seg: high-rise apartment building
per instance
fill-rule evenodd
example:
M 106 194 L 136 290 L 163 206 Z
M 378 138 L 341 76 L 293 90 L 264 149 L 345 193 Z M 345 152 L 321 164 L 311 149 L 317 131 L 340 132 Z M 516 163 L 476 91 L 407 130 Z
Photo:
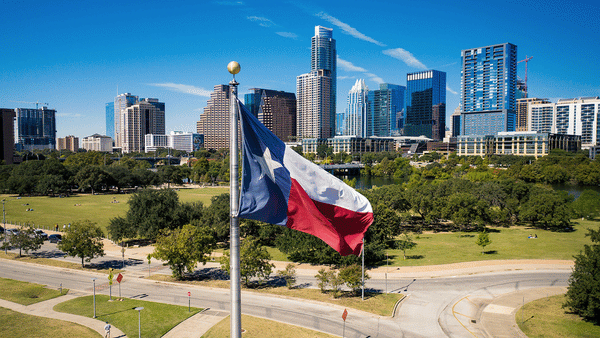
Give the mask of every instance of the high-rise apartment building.
M 122 152 L 126 153 L 135 152 L 145 152 L 145 134 L 165 134 L 165 118 L 164 103 L 160 102 L 156 99 L 147 98 L 149 99 L 143 99 L 135 104 L 121 110 L 119 114 L 120 120 L 120 134 Z
M 517 111 L 516 116 L 516 131 L 529 131 L 529 117 L 530 115 L 529 110 L 529 106 L 534 103 L 551 103 L 546 99 L 534 98 L 530 98 L 524 97 L 526 98 L 521 98 L 516 100 Z
M 345 113 L 344 124 L 344 128 L 342 135 L 359 137 L 364 138 L 369 136 L 367 127 L 369 107 L 368 106 L 368 98 L 369 90 L 365 83 L 364 79 L 358 79 L 353 87 L 350 89 L 347 100 L 347 107 Z
M 446 73 L 435 70 L 429 70 L 420 72 L 412 73 L 407 74 L 406 107 L 406 111 L 404 129 L 404 136 L 420 136 L 422 135 L 435 140 L 442 140 L 445 134 L 446 90 Z
M 82 139 L 82 148 L 88 151 L 108 152 L 112 152 L 112 146 L 113 140 L 108 136 L 97 134 L 93 134 L 93 135 L 86 137 Z
M 315 34 L 311 41 L 311 72 L 297 77 L 297 130 L 298 138 L 327 138 L 335 136 L 336 90 L 336 41 L 332 37 L 332 29 L 319 26 L 315 26 Z
M 15 110 L 13 109 L 0 108 L 0 162 L 4 161 L 4 164 L 13 164 L 14 144 L 14 128 Z
M 554 103 L 530 103 L 529 131 L 545 132 L 566 135 L 574 135 L 581 136 L 581 144 L 582 148 L 589 148 L 600 144 L 600 97 L 581 97 L 583 98 L 561 99 Z
M 500 132 L 515 130 L 516 118 L 517 46 L 509 43 L 463 50 L 461 54 L 462 67 L 461 72 L 461 106 L 462 110 L 461 123 L 461 135 L 488 135 Z
M 106 128 L 105 126 L 106 132 L 106 136 L 113 138 L 115 137 L 115 111 L 114 106 L 115 108 L 114 102 L 110 102 L 105 104 L 105 112 Z
M 207 149 L 216 149 L 229 148 L 230 128 L 230 109 L 229 105 L 230 95 L 230 89 L 229 85 L 216 85 L 212 94 L 203 112 L 200 116 L 200 119 L 197 123 L 197 134 L 204 134 L 204 147 Z
M 55 149 L 56 143 L 56 110 L 43 107 L 39 109 L 21 108 L 15 109 L 17 124 L 17 150 L 27 150 L 31 151 L 35 149 L 39 150 L 44 149 Z
M 79 138 L 72 135 L 70 135 L 63 138 L 57 138 L 56 146 L 56 150 L 68 150 L 74 153 L 78 151 L 79 147 Z
M 121 114 L 123 113 L 125 109 L 135 104 L 139 101 L 139 97 L 135 96 L 130 93 L 119 94 L 115 99 L 113 104 L 114 110 L 113 118 L 114 122 L 114 139 L 116 147 L 122 147 L 122 140 L 121 136 L 122 128 L 121 126 L 122 118 Z
M 406 87 L 398 85 L 386 83 L 381 83 L 378 90 L 369 91 L 368 98 L 369 106 L 367 128 L 367 136 L 376 136 L 380 137 L 399 136 L 401 130 L 404 126 L 405 93 Z
M 149 134 L 145 135 L 145 146 L 147 152 L 151 152 L 161 148 L 167 148 L 189 152 L 198 151 L 204 145 L 203 135 L 195 133 L 176 131 L 172 131 L 167 135 L 161 135 Z
M 258 119 L 262 123 L 278 137 L 285 142 L 291 141 L 295 141 L 296 137 L 296 130 L 297 116 L 296 112 L 297 104 L 296 97 L 294 93 L 257 88 L 251 88 L 252 93 L 246 94 L 244 96 L 245 105 Z

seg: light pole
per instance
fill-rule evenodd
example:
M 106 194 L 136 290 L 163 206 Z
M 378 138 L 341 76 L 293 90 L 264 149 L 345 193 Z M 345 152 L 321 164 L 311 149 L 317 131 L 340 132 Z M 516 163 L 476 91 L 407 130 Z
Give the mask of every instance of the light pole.
M 4 242 L 5 250 L 5 254 L 7 254 L 7 235 L 6 228 L 5 211 L 5 203 L 6 199 L 4 199 L 2 200 L 3 208 L 3 226 L 4 232 L 3 230 L 4 236 Z
M 145 309 L 143 308 L 145 307 L 137 307 L 133 309 L 138 311 L 138 337 L 141 338 L 141 310 Z
M 93 284 L 93 305 L 94 313 L 93 318 L 96 318 L 96 303 L 95 286 L 95 282 L 96 278 L 92 278 Z

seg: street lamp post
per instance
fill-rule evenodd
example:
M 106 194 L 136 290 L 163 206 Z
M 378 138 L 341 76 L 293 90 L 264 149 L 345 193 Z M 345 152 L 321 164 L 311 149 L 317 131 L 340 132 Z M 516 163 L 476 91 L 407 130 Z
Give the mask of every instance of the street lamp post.
M 143 308 L 145 307 L 137 307 L 133 309 L 138 311 L 138 337 L 141 338 L 141 310 L 145 309 Z
M 5 254 L 7 254 L 7 236 L 6 227 L 5 210 L 5 203 L 6 199 L 4 199 L 2 200 L 3 208 L 3 220 L 4 238 Z
M 92 278 L 93 284 L 93 307 L 94 313 L 93 318 L 96 318 L 96 301 L 95 286 L 95 282 L 96 278 Z

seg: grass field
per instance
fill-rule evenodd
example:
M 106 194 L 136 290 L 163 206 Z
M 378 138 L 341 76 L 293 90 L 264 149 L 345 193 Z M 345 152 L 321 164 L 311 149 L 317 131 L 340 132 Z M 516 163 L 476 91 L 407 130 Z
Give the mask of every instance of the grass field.
M 573 314 L 566 313 L 561 307 L 565 300 L 565 295 L 559 295 L 541 299 L 525 304 L 516 314 L 517 321 L 521 330 L 530 338 L 560 338 L 565 337 L 584 338 L 600 337 L 600 326 L 581 320 L 581 318 Z
M 243 288 L 243 291 L 247 291 L 270 294 L 274 294 L 289 297 L 311 300 L 333 304 L 372 313 L 381 316 L 391 316 L 394 305 L 405 296 L 400 294 L 365 293 L 365 299 L 363 302 L 360 296 L 355 296 L 351 297 L 347 292 L 342 292 L 342 296 L 338 298 L 334 298 L 328 293 L 321 293 L 318 289 L 297 288 L 289 289 L 286 287 L 267 287 L 263 288 Z M 155 280 L 203 286 L 205 287 L 226 288 L 230 287 L 229 281 L 216 280 L 188 281 L 179 281 L 170 276 L 159 274 L 155 274 L 149 278 Z
M 62 225 L 88 219 L 98 224 L 104 231 L 112 218 L 125 215 L 128 209 L 127 202 L 131 196 L 130 194 L 102 194 L 98 195 L 84 194 L 80 194 L 65 198 L 41 196 L 33 197 L 18 197 L 14 195 L 0 195 L 0 199 L 6 199 L 5 207 L 7 224 L 21 223 L 32 223 L 47 229 L 53 229 L 56 223 L 62 229 Z M 181 202 L 202 202 L 205 206 L 210 204 L 211 197 L 230 191 L 228 187 L 189 189 L 178 189 L 178 194 Z M 120 203 L 110 203 L 114 200 Z M 32 208 L 34 211 L 25 211 Z
M 0 298 L 15 303 L 23 305 L 29 305 L 61 296 L 58 290 L 47 289 L 44 285 L 24 282 L 10 279 L 0 278 Z M 63 289 L 62 294 L 66 294 L 69 289 Z
M 37 338 L 60 337 L 97 338 L 102 336 L 98 333 L 88 328 L 74 323 L 24 314 L 0 307 L 0 332 L 0 336 L 5 337 L 20 337 Z
M 104 295 L 96 295 L 96 308 L 97 320 L 106 321 L 123 331 L 129 337 L 138 337 L 138 311 L 134 310 L 135 307 L 145 307 L 139 314 L 141 317 L 141 336 L 147 338 L 158 337 L 162 336 L 179 323 L 200 311 L 201 309 L 192 307 L 190 312 L 188 312 L 188 307 L 125 298 L 121 301 L 115 301 L 109 302 L 109 297 Z M 93 300 L 91 295 L 74 299 L 58 304 L 54 308 L 55 311 L 63 312 L 80 315 L 88 317 L 93 317 Z
M 339 337 L 316 331 L 296 326 L 251 316 L 242 315 L 242 321 L 243 337 L 248 338 L 266 338 L 275 337 L 300 338 L 311 337 L 318 338 Z M 230 317 L 226 317 L 202 336 L 202 338 L 226 338 L 230 337 Z

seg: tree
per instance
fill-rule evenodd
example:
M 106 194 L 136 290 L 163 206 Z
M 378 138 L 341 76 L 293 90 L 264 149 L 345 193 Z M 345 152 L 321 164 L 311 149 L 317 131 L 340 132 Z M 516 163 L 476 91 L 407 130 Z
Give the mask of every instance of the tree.
M 187 224 L 182 227 L 175 229 L 163 229 L 157 238 L 154 251 L 151 256 L 167 262 L 165 264 L 170 266 L 174 277 L 177 279 L 182 279 L 185 271 L 192 273 L 199 262 L 205 264 L 208 260 L 212 251 L 215 247 L 216 243 L 208 227 L 202 226 L 195 226 L 191 224 Z
M 84 267 L 84 261 L 89 262 L 96 257 L 100 257 L 105 255 L 102 241 L 103 233 L 100 227 L 97 226 L 96 223 L 87 220 L 80 222 L 75 222 L 67 229 L 67 233 L 62 237 L 62 241 L 58 245 L 58 249 L 66 253 L 68 256 L 81 258 L 82 267 Z
M 325 268 L 321 268 L 315 276 L 315 277 L 317 281 L 317 285 L 322 293 L 326 293 L 326 289 L 329 284 L 329 276 L 328 272 Z
M 339 278 L 345 283 L 347 287 L 351 289 L 355 295 L 359 293 L 358 292 L 362 286 L 362 271 L 361 266 L 354 264 L 356 265 L 352 265 L 345 267 L 341 268 L 339 274 Z M 365 273 L 364 277 L 365 281 L 371 278 Z
M 398 248 L 403 251 L 403 256 L 405 261 L 406 259 L 406 250 L 408 250 L 412 249 L 417 246 L 417 243 L 413 241 L 412 237 L 407 233 L 403 233 L 397 243 Z
M 600 214 L 600 193 L 595 191 L 589 190 L 584 190 L 580 195 L 573 203 L 572 205 L 576 216 L 591 220 L 599 216 Z
M 487 232 L 483 231 L 484 232 L 480 232 L 477 238 L 476 243 L 478 245 L 482 247 L 482 254 L 485 254 L 485 247 L 491 244 L 492 242 L 489 237 L 489 235 Z
M 294 284 L 296 281 L 296 268 L 295 270 L 296 265 L 291 263 L 290 263 L 286 265 L 285 270 L 279 270 L 278 275 L 286 281 L 286 285 L 288 289 L 292 289 Z
M 101 189 L 107 185 L 110 175 L 100 167 L 98 166 L 87 165 L 89 166 L 82 167 L 77 173 L 74 178 L 78 185 L 81 190 L 85 190 L 90 187 L 93 195 L 95 191 L 96 191 Z
M 10 237 L 10 244 L 15 247 L 19 247 L 19 257 L 21 257 L 23 250 L 27 255 L 31 251 L 35 251 L 41 248 L 44 240 L 40 237 L 36 236 L 34 227 L 30 225 L 31 226 L 25 227 L 20 227 L 18 233 Z
M 571 205 L 572 197 L 565 192 L 554 191 L 551 188 L 547 189 L 535 187 L 530 190 L 528 201 L 521 205 L 520 215 L 523 220 L 531 222 L 533 226 L 540 226 L 545 229 L 560 230 L 569 229 L 571 216 L 573 215 Z
M 575 265 L 572 273 L 569 279 L 569 284 L 566 296 L 567 299 L 562 308 L 568 308 L 575 313 L 587 320 L 593 322 L 597 325 L 600 324 L 600 287 L 600 275 L 599 271 L 600 263 L 600 230 L 588 229 L 586 236 L 590 236 L 593 245 L 584 245 L 584 251 L 575 256 Z
M 245 286 L 249 286 L 250 280 L 252 278 L 259 278 L 259 282 L 267 279 L 272 272 L 274 265 L 270 263 L 271 257 L 267 250 L 261 247 L 256 239 L 252 237 L 247 237 L 242 242 L 240 248 L 240 274 Z M 221 258 L 221 268 L 229 274 L 230 274 L 230 254 L 228 250 Z

